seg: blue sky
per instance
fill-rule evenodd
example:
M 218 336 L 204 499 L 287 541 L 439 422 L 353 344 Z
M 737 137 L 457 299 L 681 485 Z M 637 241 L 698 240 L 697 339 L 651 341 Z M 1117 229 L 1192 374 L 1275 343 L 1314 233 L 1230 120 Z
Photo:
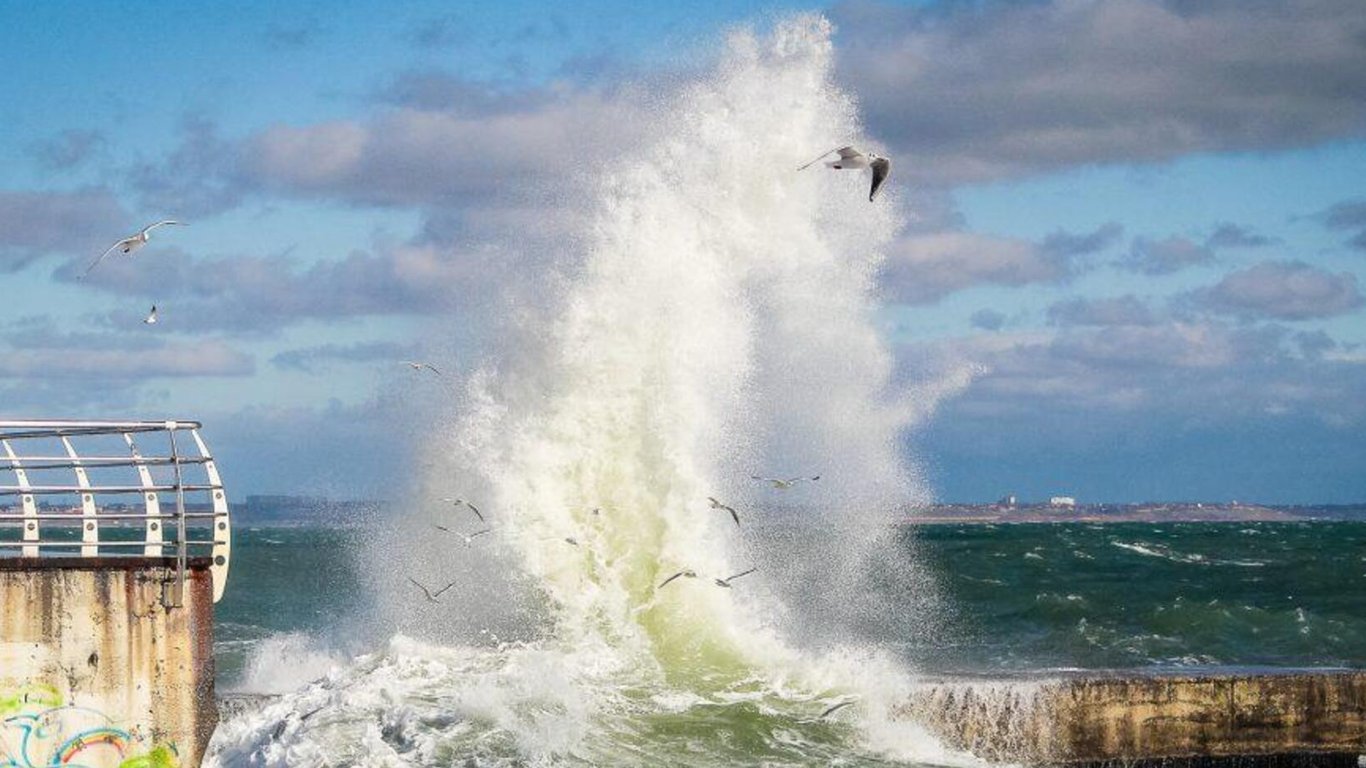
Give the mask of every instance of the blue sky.
M 703 63 L 725 29 L 795 10 L 824 9 L 837 25 L 838 79 L 860 97 L 868 131 L 896 157 L 909 224 L 893 248 L 883 280 L 883 324 L 899 360 L 900 385 L 916 389 L 967 365 L 978 373 L 907 440 L 943 499 L 986 500 L 1011 492 L 1030 499 L 1066 491 L 1090 500 L 1249 499 L 1278 502 L 1366 501 L 1366 108 L 1366 10 L 1355 0 L 1191 4 L 1148 0 L 945 3 L 585 3 L 566 13 L 542 3 L 338 3 L 206 4 L 69 2 L 36 4 L 0 1 L 3 103 L 11 104 L 0 148 L 0 404 L 13 417 L 190 414 L 208 421 L 238 495 L 263 491 L 385 497 L 410 438 L 393 426 L 422 422 L 398 359 L 422 355 L 455 359 L 475 346 L 481 330 L 474 314 L 452 304 L 448 285 L 479 286 L 482 252 L 516 238 L 556 237 L 526 226 L 545 201 L 533 192 L 512 195 L 483 179 L 571 172 L 546 161 L 558 150 L 630 123 L 634 83 L 658 83 Z M 159 235 L 138 258 L 155 270 L 114 263 L 79 283 L 73 275 L 115 238 L 166 215 L 193 223 Z M 491 133 L 506 147 L 477 161 L 444 156 Z M 155 300 L 164 320 L 153 330 L 137 322 Z M 88 354 L 92 349 L 117 349 L 117 361 Z

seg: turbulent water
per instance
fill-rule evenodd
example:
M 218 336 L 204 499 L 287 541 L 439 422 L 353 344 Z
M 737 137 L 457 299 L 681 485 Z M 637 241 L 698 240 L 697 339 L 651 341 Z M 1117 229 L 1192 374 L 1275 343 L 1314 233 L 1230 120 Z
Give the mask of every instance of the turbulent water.
M 348 647 L 319 659 L 302 636 L 273 636 L 246 666 L 247 678 L 292 691 L 273 706 L 223 725 L 213 750 L 221 765 L 668 764 L 672 765 L 813 764 L 955 760 L 911 723 L 888 721 L 887 711 L 913 681 L 906 663 L 870 639 L 874 627 L 893 627 L 902 638 L 933 634 L 936 601 L 933 583 L 889 525 L 897 506 L 923 494 L 898 445 L 917 408 L 890 391 L 890 359 L 874 327 L 873 277 L 897 225 L 891 198 L 869 205 L 866 174 L 794 170 L 815 152 L 843 142 L 862 142 L 852 100 L 832 85 L 830 29 L 820 17 L 782 20 L 767 34 L 733 33 L 709 72 L 658 97 L 645 138 L 586 186 L 581 197 L 588 224 L 561 253 L 546 254 L 534 283 L 510 273 L 503 314 L 479 366 L 463 381 L 405 513 L 367 538 L 354 588 L 316 604 L 284 596 L 278 611 L 345 611 L 356 629 L 340 645 L 376 643 L 379 649 L 334 666 Z M 438 501 L 447 495 L 473 499 L 488 516 L 493 533 L 470 542 L 432 527 L 480 528 L 468 510 Z M 821 480 L 782 492 L 749 479 L 751 475 L 821 474 Z M 439 603 L 425 602 L 409 576 L 436 588 L 455 582 Z M 742 526 L 707 505 L 713 495 L 744 510 Z M 727 588 L 712 581 L 753 567 L 759 571 Z M 804 504 L 801 512 L 762 504 L 778 496 Z M 296 687 L 323 665 L 332 668 L 323 681 Z M 670 574 L 687 569 L 698 575 L 659 587 Z M 228 627 L 250 643 L 250 620 Z M 855 703 L 825 720 L 821 711 L 848 700 Z M 814 524 L 827 532 L 816 540 L 804 534 Z
M 953 611 L 943 617 L 936 635 L 908 634 L 891 618 L 855 629 L 861 642 L 894 650 L 903 666 L 945 673 L 985 673 L 1066 668 L 1261 666 L 1293 667 L 1366 666 L 1366 522 L 1327 523 L 954 525 L 897 528 L 896 540 L 935 574 Z M 277 692 L 305 690 L 261 715 L 225 725 L 221 745 L 237 741 L 284 722 L 291 748 L 277 754 L 258 744 L 258 754 L 294 764 L 361 762 L 363 734 L 377 744 L 404 732 L 442 734 L 445 751 L 404 753 L 390 764 L 451 763 L 486 750 L 517 752 L 514 736 L 471 728 L 464 737 L 450 737 L 459 716 L 510 717 L 501 707 L 524 706 L 523 722 L 552 728 L 551 710 L 537 708 L 539 685 L 566 685 L 559 659 L 518 647 L 511 653 L 523 667 L 524 701 L 508 689 L 509 669 L 479 670 L 501 658 L 458 647 L 441 649 L 398 637 L 375 648 L 356 645 L 354 618 L 369 612 L 360 589 L 368 577 L 364 543 L 373 533 L 310 529 L 267 529 L 239 535 L 233 587 L 219 611 L 219 676 L 222 690 Z M 789 751 L 772 749 L 769 739 L 822 743 L 811 763 L 858 750 L 848 744 L 855 730 L 848 724 L 813 724 L 799 696 L 786 717 L 759 696 L 731 701 L 655 691 L 635 700 L 631 714 L 585 739 L 597 745 L 579 754 L 584 762 L 703 763 L 800 762 Z M 874 587 L 891 599 L 904 591 L 901 571 L 890 567 Z M 349 700 L 299 723 L 296 718 L 336 699 Z M 797 536 L 819 541 L 821 531 L 813 526 Z M 682 743 L 677 760 L 660 757 Z M 348 661 L 353 653 L 367 654 L 358 665 Z M 420 597 L 405 604 L 420 611 Z

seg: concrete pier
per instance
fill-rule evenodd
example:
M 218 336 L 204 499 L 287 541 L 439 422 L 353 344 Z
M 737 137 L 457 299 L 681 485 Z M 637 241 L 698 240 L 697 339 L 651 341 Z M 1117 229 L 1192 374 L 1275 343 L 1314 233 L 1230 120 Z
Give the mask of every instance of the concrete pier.
M 948 745 L 993 762 L 1039 765 L 1164 765 L 1315 766 L 1356 767 L 1359 754 L 1366 754 L 1366 670 L 1259 670 L 1244 672 L 1187 673 L 1135 672 L 1073 674 L 1049 678 L 1005 680 L 950 680 L 927 682 L 895 714 L 921 723 Z
M 210 558 L 189 559 L 180 606 L 169 607 L 178 576 L 175 558 L 137 557 L 105 558 L 0 558 L 0 765 L 33 766 L 76 764 L 93 768 L 163 768 L 198 765 L 217 722 L 212 652 L 213 588 Z

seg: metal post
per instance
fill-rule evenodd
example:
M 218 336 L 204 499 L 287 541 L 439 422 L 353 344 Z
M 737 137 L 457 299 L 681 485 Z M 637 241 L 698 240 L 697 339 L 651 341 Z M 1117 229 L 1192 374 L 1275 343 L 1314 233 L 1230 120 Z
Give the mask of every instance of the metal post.
M 176 495 L 177 525 L 178 536 L 176 562 L 176 579 L 170 606 L 177 607 L 183 606 L 183 592 L 186 574 L 187 538 L 183 480 L 176 440 L 176 430 L 178 426 L 175 422 L 167 422 L 166 426 L 170 440 L 170 450 L 173 469 Z

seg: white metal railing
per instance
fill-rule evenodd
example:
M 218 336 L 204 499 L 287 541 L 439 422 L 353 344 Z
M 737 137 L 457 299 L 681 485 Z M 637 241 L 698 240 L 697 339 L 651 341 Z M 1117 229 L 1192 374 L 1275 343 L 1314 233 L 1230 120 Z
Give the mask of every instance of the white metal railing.
M 201 424 L 190 421 L 45 421 L 0 419 L 0 558 L 78 557 L 83 558 L 173 558 L 177 573 L 176 589 L 181 589 L 189 560 L 208 557 L 215 603 L 222 597 L 231 557 L 231 522 L 224 488 L 215 463 L 199 432 Z M 186 433 L 193 445 L 193 455 L 182 455 Z

